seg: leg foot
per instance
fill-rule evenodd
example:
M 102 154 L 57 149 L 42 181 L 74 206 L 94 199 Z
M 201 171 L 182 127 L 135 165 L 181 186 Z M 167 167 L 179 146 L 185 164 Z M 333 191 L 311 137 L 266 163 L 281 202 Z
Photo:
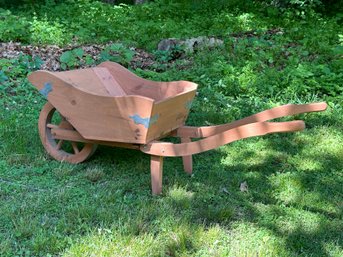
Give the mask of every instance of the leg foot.
M 162 183 L 163 163 L 163 158 L 164 157 L 160 156 L 151 155 L 151 167 L 150 165 L 151 173 L 151 179 L 152 191 L 153 195 L 158 195 L 162 193 Z
M 184 156 L 182 157 L 183 163 L 184 171 L 189 174 L 192 174 L 192 165 L 193 167 L 192 162 L 193 164 L 192 159 L 192 155 L 188 155 L 190 156 Z M 192 142 L 190 138 L 181 138 L 181 143 L 187 143 Z

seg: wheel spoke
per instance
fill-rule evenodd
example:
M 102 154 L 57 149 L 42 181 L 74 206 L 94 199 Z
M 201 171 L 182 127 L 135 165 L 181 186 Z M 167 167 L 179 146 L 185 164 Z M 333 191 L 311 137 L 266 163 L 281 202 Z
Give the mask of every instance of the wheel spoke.
M 79 152 L 79 150 L 77 146 L 76 142 L 71 142 L 75 155 L 76 154 L 80 153 Z
M 56 148 L 58 150 L 60 150 L 63 144 L 64 140 L 59 140 L 59 141 Z
M 47 128 L 53 129 L 54 128 L 59 128 L 59 126 L 57 125 L 48 123 L 47 126 Z

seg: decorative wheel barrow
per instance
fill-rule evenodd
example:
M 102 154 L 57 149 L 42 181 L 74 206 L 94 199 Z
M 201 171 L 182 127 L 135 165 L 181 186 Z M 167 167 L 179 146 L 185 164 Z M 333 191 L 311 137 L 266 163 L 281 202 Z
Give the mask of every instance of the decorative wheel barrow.
M 266 110 L 243 119 L 222 125 L 214 126 L 196 127 L 184 126 L 191 104 L 196 92 L 197 85 L 187 81 L 165 82 L 156 82 L 143 79 L 137 76 L 118 64 L 111 62 L 104 62 L 97 67 L 63 72 L 36 71 L 29 75 L 30 81 L 48 101 L 41 111 L 38 124 L 40 137 L 44 147 L 49 154 L 57 160 L 73 163 L 79 163 L 90 157 L 94 152 L 98 144 L 135 149 L 151 155 L 151 181 L 153 194 L 160 194 L 162 190 L 163 157 L 171 157 L 182 156 L 184 168 L 187 173 L 192 173 L 192 155 L 213 149 L 240 139 L 272 133 L 298 131 L 303 130 L 305 126 L 303 121 L 276 122 L 268 122 L 273 119 L 302 113 L 322 111 L 326 109 L 326 102 L 300 105 L 286 105 Z M 159 141 L 159 139 L 167 136 L 180 137 L 182 142 L 177 144 Z M 192 138 L 203 138 L 193 142 Z

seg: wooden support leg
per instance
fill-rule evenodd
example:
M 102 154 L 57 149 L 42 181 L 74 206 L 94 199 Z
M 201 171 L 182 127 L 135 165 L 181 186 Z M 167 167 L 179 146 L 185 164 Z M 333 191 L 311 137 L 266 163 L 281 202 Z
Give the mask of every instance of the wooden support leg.
M 163 163 L 163 158 L 164 157 L 160 156 L 151 155 L 151 167 L 150 165 L 151 173 L 151 178 L 152 192 L 154 195 L 158 195 L 161 194 L 162 190 L 162 183 Z
M 187 155 L 189 156 L 184 156 L 182 157 L 183 161 L 183 163 L 184 171 L 189 174 L 192 174 L 192 169 L 193 167 L 192 162 L 193 164 L 192 159 L 192 155 Z M 181 143 L 187 143 L 191 142 L 191 139 L 188 137 L 182 137 L 181 139 Z

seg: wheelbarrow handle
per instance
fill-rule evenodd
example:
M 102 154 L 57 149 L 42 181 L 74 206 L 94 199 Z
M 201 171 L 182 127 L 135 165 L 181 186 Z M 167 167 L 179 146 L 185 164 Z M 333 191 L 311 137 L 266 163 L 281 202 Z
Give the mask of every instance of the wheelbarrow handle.
M 259 122 L 243 125 L 235 128 L 229 129 L 225 131 L 194 142 L 190 142 L 177 144 L 156 141 L 140 147 L 140 151 L 156 156 L 174 157 L 177 156 L 187 156 L 207 151 L 238 140 L 251 137 L 265 135 L 270 133 L 299 131 L 305 129 L 305 123 L 302 121 L 291 121 L 289 122 Z
M 213 126 L 194 127 L 188 126 L 183 126 L 176 130 L 173 136 L 189 138 L 199 138 L 208 137 L 224 131 L 250 123 L 261 122 L 292 115 L 311 112 L 316 112 L 323 111 L 327 108 L 327 104 L 324 101 L 319 103 L 303 104 L 298 105 L 296 104 L 290 104 L 277 107 L 267 110 L 261 112 L 233 122 L 221 125 Z

